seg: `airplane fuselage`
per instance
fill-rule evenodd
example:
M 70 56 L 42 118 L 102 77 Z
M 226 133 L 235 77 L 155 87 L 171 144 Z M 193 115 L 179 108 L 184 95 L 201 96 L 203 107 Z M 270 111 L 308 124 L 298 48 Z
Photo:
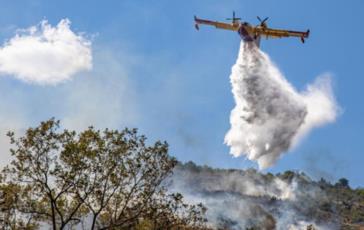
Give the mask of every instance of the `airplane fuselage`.
M 253 43 L 259 47 L 260 43 L 260 35 L 256 34 L 253 33 L 255 32 L 250 29 L 252 28 L 248 23 L 244 22 L 246 23 L 240 23 L 238 31 L 239 36 L 240 34 L 241 39 L 248 43 Z

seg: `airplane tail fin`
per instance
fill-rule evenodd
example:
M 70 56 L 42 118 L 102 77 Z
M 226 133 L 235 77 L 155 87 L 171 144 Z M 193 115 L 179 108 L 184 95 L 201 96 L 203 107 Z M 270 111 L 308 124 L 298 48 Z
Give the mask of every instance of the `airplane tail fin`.
M 301 42 L 304 43 L 305 43 L 305 38 L 308 38 L 310 33 L 310 30 L 308 29 L 301 38 Z
M 196 30 L 199 30 L 199 26 L 197 22 L 197 17 L 195 16 L 194 15 L 195 25 Z

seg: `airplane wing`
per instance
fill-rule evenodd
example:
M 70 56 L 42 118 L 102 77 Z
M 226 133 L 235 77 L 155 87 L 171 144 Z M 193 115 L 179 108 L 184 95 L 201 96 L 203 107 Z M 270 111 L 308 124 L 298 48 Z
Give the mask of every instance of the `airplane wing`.
M 255 33 L 267 38 L 273 38 L 292 37 L 297 37 L 301 38 L 302 42 L 304 42 L 304 38 L 308 38 L 309 34 L 310 31 L 308 29 L 306 32 L 294 31 L 286 30 L 274 29 L 266 28 L 262 27 L 262 28 L 257 27 L 253 29 Z
M 198 31 L 199 27 L 200 24 L 207 25 L 215 26 L 216 28 L 228 30 L 234 31 L 238 31 L 239 27 L 239 24 L 231 24 L 208 20 L 200 19 L 195 16 L 194 18 L 195 20 L 195 26 Z

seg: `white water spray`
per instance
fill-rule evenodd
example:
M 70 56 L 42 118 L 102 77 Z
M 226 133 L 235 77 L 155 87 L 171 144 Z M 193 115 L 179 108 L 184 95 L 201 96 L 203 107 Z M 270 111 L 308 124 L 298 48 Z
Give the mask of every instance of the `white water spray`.
M 288 150 L 313 128 L 335 120 L 338 109 L 331 88 L 330 77 L 328 76 L 318 78 L 314 84 L 308 86 L 306 91 L 298 93 L 279 71 L 266 54 L 261 51 L 257 48 L 242 42 L 236 63 L 232 68 L 232 72 L 230 78 L 232 86 L 232 90 L 236 104 L 235 108 L 232 110 L 230 118 L 231 127 L 225 137 L 225 142 L 230 148 L 231 154 L 237 157 L 244 155 L 250 160 L 257 161 L 260 169 L 266 168 L 274 164 L 284 152 Z

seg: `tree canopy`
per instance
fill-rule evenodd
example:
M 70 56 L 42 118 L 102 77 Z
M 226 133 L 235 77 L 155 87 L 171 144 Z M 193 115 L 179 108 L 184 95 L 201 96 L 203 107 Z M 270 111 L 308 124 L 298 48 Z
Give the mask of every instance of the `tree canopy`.
M 181 228 L 199 229 L 204 227 L 204 217 L 205 209 L 202 204 L 192 205 L 185 204 L 181 194 L 169 194 L 163 183 L 164 179 L 168 177 L 177 163 L 176 159 L 168 155 L 168 143 L 158 141 L 151 145 L 147 145 L 145 136 L 139 135 L 136 129 L 112 130 L 106 129 L 102 131 L 90 127 L 80 133 L 60 128 L 60 122 L 53 119 L 42 122 L 37 127 L 27 129 L 24 135 L 17 138 L 13 132 L 9 132 L 10 141 L 13 147 L 10 151 L 14 159 L 8 166 L 3 169 L 1 176 L 0 196 L 1 220 L 6 229 L 37 229 L 42 224 L 46 224 L 55 229 L 71 229 L 76 226 L 80 226 L 85 229 L 177 229 Z

